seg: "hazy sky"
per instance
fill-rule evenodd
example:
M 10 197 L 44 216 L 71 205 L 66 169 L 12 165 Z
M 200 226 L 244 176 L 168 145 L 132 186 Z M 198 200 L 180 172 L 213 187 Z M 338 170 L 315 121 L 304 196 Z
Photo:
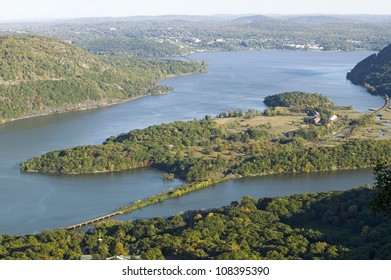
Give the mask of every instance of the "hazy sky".
M 196 15 L 229 14 L 301 14 L 310 13 L 333 14 L 391 14 L 391 0 L 325 0 L 321 1 L 315 0 L 269 0 L 265 1 L 261 0 L 0 0 L 0 21 L 12 19 L 41 18 L 64 18 L 83 17 L 122 16 L 145 15 L 165 15 L 169 14 Z

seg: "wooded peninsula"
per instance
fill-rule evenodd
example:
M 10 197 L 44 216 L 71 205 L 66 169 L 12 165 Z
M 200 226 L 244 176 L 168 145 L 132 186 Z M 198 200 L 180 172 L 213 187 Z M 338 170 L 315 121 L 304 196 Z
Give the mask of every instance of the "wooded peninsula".
M 308 172 L 371 167 L 378 159 L 391 157 L 391 147 L 388 134 L 375 140 L 372 136 L 357 132 L 361 127 L 373 129 L 376 125 L 380 125 L 371 114 L 360 114 L 348 109 L 336 107 L 327 97 L 317 94 L 290 92 L 268 97 L 264 100 L 269 104 L 285 105 L 280 100 L 285 100 L 288 107 L 272 107 L 261 113 L 254 110 L 222 113 L 213 120 L 209 115 L 202 120 L 157 125 L 108 138 L 102 145 L 92 146 L 85 146 L 55 151 L 39 156 L 21 164 L 21 171 L 32 172 L 75 174 L 119 171 L 143 167 L 153 167 L 175 175 L 189 183 L 198 182 L 209 179 L 220 179 L 224 177 L 273 174 L 280 173 Z M 339 116 L 338 121 L 331 121 L 335 111 Z M 302 101 L 307 99 L 308 105 Z

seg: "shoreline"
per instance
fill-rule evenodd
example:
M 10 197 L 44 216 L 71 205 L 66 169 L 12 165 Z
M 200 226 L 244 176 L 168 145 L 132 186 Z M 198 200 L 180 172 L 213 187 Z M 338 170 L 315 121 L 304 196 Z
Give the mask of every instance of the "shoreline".
M 25 116 L 18 118 L 12 119 L 8 119 L 4 121 L 0 121 L 0 125 L 9 123 L 21 120 L 29 119 L 37 117 L 40 117 L 52 115 L 61 114 L 73 112 L 80 112 L 95 109 L 108 107 L 118 105 L 126 102 L 135 100 L 144 97 L 151 96 L 153 95 L 141 95 L 139 96 L 138 96 L 123 100 L 114 101 L 110 103 L 104 104 L 96 104 L 89 106 L 85 106 L 66 109 L 56 109 L 52 112 L 45 112 L 38 114 L 34 114 Z M 158 94 L 153 94 L 156 95 L 160 95 Z
M 34 114 L 12 119 L 0 120 L 0 126 L 6 124 L 21 120 L 28 119 L 45 116 L 60 114 L 74 112 L 80 112 L 95 109 L 101 108 L 105 108 L 117 105 L 136 100 L 142 98 L 150 96 L 155 96 L 167 94 L 172 90 L 168 90 L 168 91 L 160 93 L 144 94 L 121 100 L 115 99 L 111 100 L 110 103 L 105 102 L 101 101 L 95 102 L 91 102 L 91 105 L 83 104 L 86 106 L 81 105 L 77 105 L 73 108 L 61 109 L 54 109 L 53 111 Z M 157 87 L 162 82 L 166 80 L 179 77 L 200 74 L 207 72 L 197 72 L 195 73 L 187 73 L 175 75 L 168 75 L 165 77 L 156 81 L 153 87 L 148 89 L 152 91 Z M 88 103 L 88 101 L 85 102 Z

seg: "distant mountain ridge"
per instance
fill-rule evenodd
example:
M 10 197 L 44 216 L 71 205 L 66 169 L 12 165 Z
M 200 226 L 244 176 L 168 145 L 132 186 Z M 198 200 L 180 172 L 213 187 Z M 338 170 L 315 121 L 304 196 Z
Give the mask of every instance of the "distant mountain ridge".
M 309 15 L 304 14 L 302 15 L 293 15 L 281 16 L 279 17 L 288 21 L 293 22 L 304 24 L 331 24 L 358 23 L 387 23 L 391 22 L 391 15 L 364 15 L 366 14 L 360 15 L 343 15 L 323 14 L 319 14 Z
M 382 95 L 387 95 L 391 97 L 391 43 L 377 54 L 374 54 L 366 58 L 360 62 L 353 68 L 351 72 L 347 73 L 347 79 L 351 81 L 354 84 L 364 86 L 370 93 Z
M 391 41 L 391 15 L 320 15 L 314 14 L 292 15 L 266 15 L 245 14 L 239 15 L 188 16 L 184 15 L 149 16 L 67 19 L 47 21 L 11 22 L 0 22 L 0 34 L 33 34 L 72 41 L 76 45 L 94 54 L 118 54 L 141 58 L 171 57 L 185 55 L 195 52 L 217 51 L 262 50 L 268 49 L 343 51 L 366 50 L 379 50 Z
M 69 43 L 45 37 L 26 35 L 9 35 L 0 37 L 0 123 L 15 119 L 53 113 L 84 109 L 113 104 L 136 97 L 164 91 L 160 86 L 156 91 L 156 82 L 168 76 L 202 71 L 203 66 L 199 62 L 137 60 L 124 57 L 102 57 L 91 54 L 84 50 Z

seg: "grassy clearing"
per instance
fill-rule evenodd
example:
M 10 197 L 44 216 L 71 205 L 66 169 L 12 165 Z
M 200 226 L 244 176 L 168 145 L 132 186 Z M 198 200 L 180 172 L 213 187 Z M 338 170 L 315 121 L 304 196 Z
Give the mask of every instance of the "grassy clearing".
M 228 118 L 216 119 L 215 121 L 220 127 L 224 127 L 230 132 L 241 132 L 245 130 L 250 127 L 269 127 L 271 135 L 280 135 L 285 132 L 298 129 L 306 126 L 303 121 L 305 114 L 290 114 L 292 115 L 274 116 L 257 116 L 252 118 L 248 118 L 243 117 L 239 118 Z

